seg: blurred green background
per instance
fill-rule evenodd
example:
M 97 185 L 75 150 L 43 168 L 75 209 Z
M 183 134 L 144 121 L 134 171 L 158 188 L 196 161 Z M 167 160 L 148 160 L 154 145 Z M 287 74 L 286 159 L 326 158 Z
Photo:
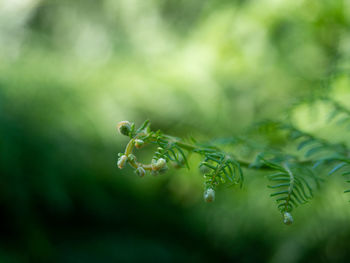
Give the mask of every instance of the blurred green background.
M 242 134 L 252 123 L 268 118 L 280 118 L 290 105 L 310 96 L 328 94 L 346 106 L 350 106 L 350 82 L 348 78 L 350 63 L 350 2 L 346 0 L 235 0 L 98 0 L 0 0 L 0 244 L 0 262 L 282 262 L 349 262 L 350 214 L 349 197 L 342 194 L 344 183 L 334 178 L 318 192 L 312 202 L 296 210 L 294 226 L 284 226 L 267 187 L 265 174 L 246 171 L 246 183 L 242 190 L 224 187 L 218 191 L 215 204 L 205 204 L 202 200 L 202 180 L 193 161 L 191 170 L 172 170 L 163 176 L 139 178 L 129 169 L 117 170 L 117 153 L 122 151 L 128 139 L 116 133 L 116 124 L 122 120 L 130 120 L 139 125 L 148 117 L 155 128 L 180 137 L 193 136 L 201 140 Z M 301 107 L 294 119 L 308 131 L 322 131 L 325 121 L 314 122 L 315 117 Z M 348 132 L 343 130 L 331 139 L 346 138 Z M 141 153 L 145 159 L 150 158 L 146 150 Z

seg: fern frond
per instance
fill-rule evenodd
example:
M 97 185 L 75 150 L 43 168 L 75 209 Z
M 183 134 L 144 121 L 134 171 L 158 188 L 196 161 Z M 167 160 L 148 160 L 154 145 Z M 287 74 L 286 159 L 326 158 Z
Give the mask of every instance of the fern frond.
M 330 175 L 332 175 L 337 173 L 338 172 L 342 171 L 341 174 L 343 176 L 347 178 L 346 181 L 346 183 L 350 183 L 349 177 L 350 175 L 350 160 L 348 159 L 346 160 L 344 160 L 333 167 L 331 171 L 327 174 Z M 350 189 L 348 189 L 343 192 L 345 193 L 350 193 Z
M 304 132 L 291 125 L 282 125 L 281 127 L 289 132 L 289 136 L 293 141 L 298 141 L 297 150 L 300 151 L 304 151 L 304 157 L 309 158 L 317 154 L 322 154 L 318 159 L 325 158 L 329 160 L 333 157 L 338 156 L 345 156 L 348 151 L 345 145 L 340 143 L 335 144 L 331 143 L 326 140 L 321 138 L 317 138 L 317 137 L 309 133 Z
M 297 207 L 308 202 L 313 196 L 313 192 L 311 184 L 306 178 L 307 177 L 312 178 L 315 183 L 318 184 L 318 180 L 310 170 L 304 168 L 302 171 L 306 170 L 307 174 L 300 172 L 301 168 L 286 161 L 282 163 L 278 163 L 264 158 L 260 156 L 261 162 L 275 170 L 276 172 L 267 176 L 271 184 L 267 187 L 275 191 L 269 195 L 272 197 L 274 197 L 277 204 L 277 207 L 282 214 L 287 217 L 292 218 L 290 213 Z M 286 216 L 286 212 L 288 215 Z
M 313 196 L 314 189 L 318 188 L 323 179 L 315 174 L 329 166 L 335 164 L 328 174 L 331 175 L 341 171 L 344 176 L 350 176 L 350 166 L 349 151 L 344 144 L 334 144 L 298 129 L 289 124 L 285 124 L 278 122 L 266 122 L 254 128 L 258 129 L 263 126 L 267 129 L 286 131 L 292 142 L 297 142 L 297 150 L 304 153 L 303 157 L 287 153 L 280 149 L 257 143 L 242 136 L 218 140 L 202 144 L 193 139 L 188 142 L 176 137 L 164 134 L 160 131 L 151 131 L 150 123 L 147 119 L 137 130 L 134 124 L 127 121 L 120 122 L 117 127 L 120 133 L 130 138 L 124 153 L 119 153 L 118 166 L 121 170 L 128 163 L 140 177 L 144 176 L 148 172 L 154 175 L 167 171 L 170 162 L 175 168 L 190 167 L 189 159 L 192 153 L 201 156 L 202 160 L 199 167 L 204 179 L 204 201 L 211 202 L 215 200 L 215 191 L 218 185 L 228 182 L 232 185 L 243 185 L 244 179 L 242 168 L 270 171 L 268 178 L 270 182 L 269 188 L 274 191 L 269 195 L 276 201 L 278 210 L 283 214 L 284 223 L 290 224 L 294 221 L 291 213 L 295 208 L 310 201 Z M 253 162 L 238 159 L 234 154 L 223 151 L 216 144 L 235 146 L 242 144 L 251 149 L 250 154 L 256 154 L 257 150 L 262 150 Z M 149 144 L 157 145 L 157 149 L 153 155 L 151 163 L 147 164 L 139 162 L 133 153 L 134 149 L 140 149 Z M 285 138 L 285 132 L 281 133 Z
M 226 154 L 218 152 L 206 152 L 204 160 L 200 163 L 200 167 L 205 166 L 211 171 L 205 174 L 206 181 L 205 183 L 207 188 L 212 187 L 213 188 L 220 183 L 225 183 L 227 178 L 231 183 L 240 184 L 241 188 L 244 179 L 242 170 L 239 163 L 232 157 Z

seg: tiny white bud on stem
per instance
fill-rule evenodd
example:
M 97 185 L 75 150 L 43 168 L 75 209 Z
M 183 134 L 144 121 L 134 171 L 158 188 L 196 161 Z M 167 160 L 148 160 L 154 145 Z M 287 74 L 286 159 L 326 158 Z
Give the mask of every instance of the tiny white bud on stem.
M 136 171 L 135 171 L 138 176 L 143 177 L 146 173 L 146 172 L 144 168 L 140 166 L 140 167 L 137 168 Z
M 285 212 L 283 215 L 283 220 L 284 224 L 289 225 L 291 225 L 293 222 L 294 221 L 292 216 L 289 212 Z
M 208 188 L 204 193 L 204 200 L 207 202 L 213 202 L 215 199 L 215 190 L 211 188 Z
M 152 170 L 157 171 L 164 169 L 166 169 L 167 166 L 166 161 L 164 158 L 161 158 L 156 161 L 157 160 L 153 159 L 151 164 Z
M 135 147 L 139 149 L 144 145 L 144 141 L 140 139 L 136 139 L 135 142 Z
M 119 169 L 120 169 L 124 168 L 125 164 L 128 159 L 129 158 L 125 155 L 123 155 L 118 159 L 118 163 L 117 164 Z

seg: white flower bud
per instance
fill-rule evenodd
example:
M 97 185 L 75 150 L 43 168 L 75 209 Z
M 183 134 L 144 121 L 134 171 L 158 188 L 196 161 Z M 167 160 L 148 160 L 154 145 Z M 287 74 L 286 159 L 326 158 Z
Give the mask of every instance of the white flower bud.
M 204 200 L 207 202 L 213 202 L 215 199 L 215 193 L 214 189 L 210 188 L 208 188 L 204 193 Z
M 140 139 L 136 139 L 135 142 L 135 147 L 139 149 L 144 145 L 144 141 Z
M 125 155 L 122 155 L 118 160 L 117 164 L 119 169 L 120 169 L 124 168 L 125 164 L 128 159 L 129 158 Z
M 291 225 L 293 223 L 293 219 L 292 215 L 288 212 L 285 212 L 283 216 L 284 220 L 283 219 L 284 224 L 289 225 Z
M 120 134 L 128 136 L 131 130 L 131 123 L 128 121 L 122 121 L 118 123 L 117 128 Z
M 137 175 L 141 177 L 143 177 L 146 173 L 145 169 L 142 167 L 138 167 L 135 172 L 136 172 Z
M 166 160 L 164 158 L 160 158 L 160 160 L 159 158 L 156 164 L 156 165 L 159 170 L 165 167 L 166 165 Z
M 163 158 L 158 159 L 157 161 L 154 159 L 152 159 L 152 163 L 151 164 L 152 170 L 158 171 L 166 168 L 166 160 Z

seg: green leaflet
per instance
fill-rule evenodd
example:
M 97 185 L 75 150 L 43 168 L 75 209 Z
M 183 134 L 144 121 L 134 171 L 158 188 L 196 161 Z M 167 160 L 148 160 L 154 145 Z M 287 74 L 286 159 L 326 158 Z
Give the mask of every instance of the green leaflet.
M 203 151 L 202 153 L 204 156 L 204 160 L 200 163 L 199 167 L 205 166 L 210 170 L 205 174 L 206 182 L 205 181 L 206 187 L 216 187 L 218 184 L 226 182 L 226 178 L 232 183 L 239 184 L 242 188 L 243 180 L 243 173 L 241 168 L 239 162 L 235 161 L 232 156 L 227 155 L 224 153 L 213 152 L 209 152 Z
M 300 174 L 296 173 L 298 169 L 291 166 L 287 161 L 282 164 L 276 163 L 262 159 L 263 162 L 274 168 L 279 172 L 269 175 L 268 178 L 271 184 L 267 187 L 275 191 L 269 195 L 275 198 L 277 206 L 281 213 L 290 212 L 296 207 L 303 204 L 307 203 L 313 196 L 312 192 L 312 188 L 309 182 L 303 177 L 311 177 L 304 174 Z
M 330 175 L 334 174 L 334 173 L 342 168 L 348 164 L 344 163 L 341 163 L 337 165 L 327 174 Z

